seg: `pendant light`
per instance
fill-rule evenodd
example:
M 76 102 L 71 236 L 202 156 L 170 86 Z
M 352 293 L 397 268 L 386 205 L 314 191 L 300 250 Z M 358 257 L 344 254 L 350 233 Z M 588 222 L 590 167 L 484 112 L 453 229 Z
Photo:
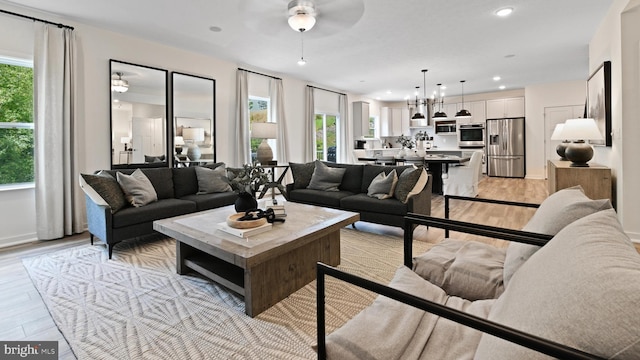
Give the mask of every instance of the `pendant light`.
M 411 119 L 425 119 L 425 115 L 419 111 L 419 106 L 424 106 L 425 112 L 428 112 L 427 106 L 429 102 L 426 96 L 426 76 L 427 68 L 422 70 L 423 76 L 423 86 L 424 98 L 419 100 L 418 95 L 418 91 L 416 90 L 416 98 L 415 103 L 407 102 L 409 107 L 412 105 L 416 106 L 417 111 L 412 117 Z M 417 86 L 416 89 L 419 89 Z
M 129 86 L 128 81 L 122 79 L 123 72 L 116 72 L 112 75 L 111 86 L 111 91 L 122 93 L 128 91 Z M 116 77 L 118 78 L 114 78 L 114 76 Z
M 439 105 L 439 111 L 435 112 L 433 116 L 433 118 L 444 119 L 448 117 L 446 113 L 442 111 L 443 102 L 443 98 L 441 88 L 442 84 L 440 83 L 438 84 L 437 84 L 439 100 L 437 100 Z
M 469 118 L 472 116 L 470 112 L 468 110 L 464 109 L 464 86 L 465 80 L 461 80 L 460 82 L 462 87 L 462 109 L 457 112 L 455 116 L 457 118 Z

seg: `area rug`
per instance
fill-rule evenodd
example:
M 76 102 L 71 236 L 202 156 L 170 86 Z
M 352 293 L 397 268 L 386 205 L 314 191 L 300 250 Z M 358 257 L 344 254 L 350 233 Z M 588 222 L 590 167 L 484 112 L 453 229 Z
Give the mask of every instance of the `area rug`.
M 175 240 L 167 238 L 152 238 L 122 243 L 114 249 L 113 260 L 108 260 L 104 247 L 85 245 L 37 257 L 24 259 L 23 263 L 55 322 L 78 359 L 313 359 L 317 356 L 310 346 L 315 343 L 316 319 L 315 281 L 309 284 L 255 318 L 246 317 L 242 298 L 228 290 L 196 275 L 177 275 L 175 269 Z M 402 262 L 402 238 L 395 236 L 384 236 L 348 229 L 341 229 L 341 269 L 384 283 L 388 282 Z M 327 279 L 327 332 L 333 331 L 373 301 L 375 295 L 333 279 Z M 428 249 L 428 244 L 415 242 L 414 254 Z

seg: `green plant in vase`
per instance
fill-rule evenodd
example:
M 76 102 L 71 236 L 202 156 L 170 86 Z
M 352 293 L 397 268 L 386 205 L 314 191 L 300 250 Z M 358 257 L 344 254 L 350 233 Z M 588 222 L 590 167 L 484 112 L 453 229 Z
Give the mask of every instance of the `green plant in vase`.
M 269 177 L 264 168 L 254 163 L 251 164 L 244 164 L 242 168 L 228 168 L 227 171 L 228 182 L 233 190 L 238 194 L 238 200 L 236 200 L 235 206 L 237 213 L 251 209 L 257 208 L 257 201 L 254 196 L 261 186 L 268 184 L 270 182 Z

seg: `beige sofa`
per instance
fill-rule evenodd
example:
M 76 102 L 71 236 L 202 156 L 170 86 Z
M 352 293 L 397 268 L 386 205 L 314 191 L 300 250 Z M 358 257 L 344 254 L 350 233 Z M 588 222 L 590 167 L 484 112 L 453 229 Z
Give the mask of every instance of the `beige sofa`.
M 440 282 L 441 287 L 431 283 L 450 275 L 435 275 L 431 272 L 417 274 L 428 256 L 419 256 L 414 259 L 415 272 L 404 266 L 399 268 L 389 286 L 374 285 L 372 290 L 390 297 L 379 296 L 373 304 L 324 339 L 324 324 L 318 324 L 318 358 L 352 359 L 546 359 L 551 357 L 577 359 L 640 359 L 640 272 L 640 257 L 619 223 L 615 212 L 606 201 L 591 200 L 573 190 L 566 190 L 553 195 L 543 202 L 525 228 L 528 232 L 505 232 L 505 237 L 536 243 L 544 243 L 543 236 L 529 236 L 533 230 L 555 234 L 542 248 L 512 244 L 502 255 L 502 291 L 495 291 L 496 281 L 488 281 L 476 267 L 479 261 L 463 257 L 468 254 L 436 248 L 444 263 L 467 262 L 471 264 L 466 279 L 458 272 L 453 282 Z M 462 230 L 473 228 L 472 224 L 409 214 L 407 223 Z M 343 276 L 338 269 L 328 269 L 327 274 L 367 287 L 372 285 L 352 275 Z M 478 297 L 475 291 L 485 285 L 496 294 L 480 300 L 470 300 L 463 297 Z M 323 301 L 325 270 L 320 269 L 318 277 L 319 306 Z M 475 229 L 476 233 L 496 236 L 495 229 Z M 411 241 L 412 226 L 405 226 L 405 240 Z M 323 319 L 323 309 L 318 309 L 319 319 Z M 474 294 L 465 294 L 465 289 L 472 289 Z M 459 286 L 458 281 L 464 282 L 469 286 Z M 495 266 L 495 257 L 489 263 Z

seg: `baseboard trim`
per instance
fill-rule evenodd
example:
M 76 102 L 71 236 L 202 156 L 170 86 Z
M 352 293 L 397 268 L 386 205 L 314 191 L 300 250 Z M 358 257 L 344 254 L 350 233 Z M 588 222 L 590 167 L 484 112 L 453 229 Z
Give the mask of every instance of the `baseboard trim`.
M 24 234 L 25 235 L 16 236 L 0 239 L 0 249 L 17 245 L 19 245 L 35 241 L 37 240 L 37 235 L 34 231 L 34 233 Z

